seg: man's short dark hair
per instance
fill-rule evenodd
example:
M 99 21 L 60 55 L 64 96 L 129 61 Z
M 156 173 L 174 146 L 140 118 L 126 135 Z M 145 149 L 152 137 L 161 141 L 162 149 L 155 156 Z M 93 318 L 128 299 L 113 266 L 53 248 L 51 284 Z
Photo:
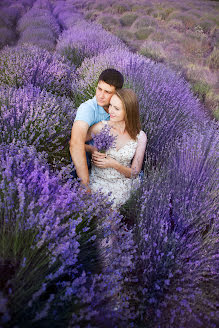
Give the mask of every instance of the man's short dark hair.
M 103 81 L 106 83 L 115 87 L 115 89 L 120 89 L 123 87 L 124 79 L 123 75 L 118 71 L 117 70 L 112 68 L 109 68 L 105 70 L 100 74 L 98 81 Z

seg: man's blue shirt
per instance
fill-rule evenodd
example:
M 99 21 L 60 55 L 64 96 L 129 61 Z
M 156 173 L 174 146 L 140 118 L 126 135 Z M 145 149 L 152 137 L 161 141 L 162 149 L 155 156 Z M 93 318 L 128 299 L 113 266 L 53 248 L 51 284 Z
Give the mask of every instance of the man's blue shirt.
M 90 126 L 103 120 L 109 120 L 110 116 L 104 109 L 104 108 L 98 105 L 96 100 L 96 96 L 93 97 L 93 98 L 81 104 L 78 109 L 77 112 L 75 119 L 75 121 L 81 120 L 82 121 L 87 122 L 89 126 Z

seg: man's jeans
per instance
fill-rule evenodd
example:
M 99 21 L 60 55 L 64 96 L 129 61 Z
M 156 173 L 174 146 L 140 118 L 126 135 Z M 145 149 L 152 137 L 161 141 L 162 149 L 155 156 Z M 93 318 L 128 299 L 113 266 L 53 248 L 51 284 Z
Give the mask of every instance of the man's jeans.
M 72 165 L 72 168 L 71 175 L 73 179 L 77 179 L 78 178 L 74 164 L 70 155 L 70 161 Z M 89 172 L 90 172 L 91 168 L 91 154 L 90 152 L 86 152 L 86 156 L 87 164 Z M 89 140 L 91 141 L 86 142 L 86 144 L 91 145 L 93 145 L 93 140 Z

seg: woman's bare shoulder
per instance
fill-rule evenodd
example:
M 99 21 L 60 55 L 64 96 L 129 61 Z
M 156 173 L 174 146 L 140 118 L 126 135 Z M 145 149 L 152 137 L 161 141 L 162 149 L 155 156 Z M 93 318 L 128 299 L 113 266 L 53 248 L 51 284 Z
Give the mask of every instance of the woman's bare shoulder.
M 96 123 L 89 128 L 89 131 L 92 133 L 96 134 L 100 132 L 104 125 L 102 121 L 101 121 L 97 123 Z
M 142 142 L 147 142 L 147 137 L 146 133 L 142 130 L 141 130 L 138 135 L 138 140 Z

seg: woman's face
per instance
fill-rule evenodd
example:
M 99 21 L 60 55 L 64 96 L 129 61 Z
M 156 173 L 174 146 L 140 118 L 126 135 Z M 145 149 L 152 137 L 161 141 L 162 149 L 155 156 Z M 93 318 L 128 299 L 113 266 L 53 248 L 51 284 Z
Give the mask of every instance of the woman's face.
M 110 121 L 115 122 L 119 122 L 124 121 L 125 117 L 125 110 L 124 110 L 122 102 L 117 95 L 113 95 L 111 98 L 109 107 Z

